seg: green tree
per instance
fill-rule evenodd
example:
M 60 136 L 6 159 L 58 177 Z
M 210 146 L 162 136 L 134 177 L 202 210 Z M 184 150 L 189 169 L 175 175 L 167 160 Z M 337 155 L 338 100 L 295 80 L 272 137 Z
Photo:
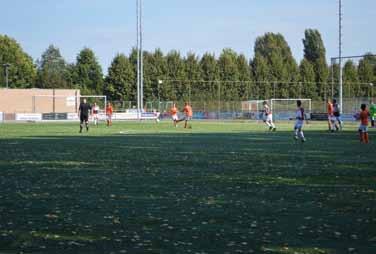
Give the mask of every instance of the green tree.
M 218 61 L 218 65 L 220 76 L 220 81 L 224 81 L 222 84 L 221 95 L 221 99 L 229 101 L 235 100 L 239 100 L 239 79 L 240 75 L 239 75 L 237 59 L 238 57 L 237 53 L 230 49 L 224 49 L 219 57 Z
M 330 88 L 328 82 L 327 84 L 329 72 L 328 66 L 326 60 L 326 51 L 321 35 L 318 30 L 312 29 L 307 29 L 305 32 L 305 38 L 303 39 L 304 51 L 304 58 L 308 60 L 314 67 L 315 73 L 315 80 L 317 84 L 317 93 L 321 98 L 326 99 L 329 94 Z
M 156 100 L 155 93 L 155 85 L 156 87 L 154 76 L 153 78 L 154 66 L 154 54 L 146 51 L 144 51 L 143 54 L 143 71 L 144 75 L 143 82 L 143 90 L 144 102 L 149 102 L 153 100 Z
M 80 51 L 77 57 L 77 61 L 75 67 L 74 83 L 81 89 L 82 94 L 103 94 L 103 83 L 104 83 L 102 70 L 94 53 L 91 49 L 85 48 Z
M 135 99 L 136 95 L 134 89 L 133 90 L 134 85 L 133 85 L 135 78 L 135 74 L 132 66 L 128 58 L 123 54 L 117 54 L 113 60 L 108 70 L 108 74 L 105 80 L 105 85 L 104 87 L 105 95 L 107 95 L 110 100 L 121 101 L 131 101 Z
M 345 64 L 343 68 L 343 91 L 344 97 L 352 97 L 356 96 L 360 93 L 360 89 L 357 68 L 352 60 L 348 60 Z
M 330 97 L 337 97 L 339 93 L 339 64 L 334 63 L 330 66 L 328 78 L 328 83 L 330 87 L 330 94 L 331 96 L 333 92 L 333 96 Z
M 177 100 L 186 100 L 188 96 L 188 90 L 189 86 L 186 83 L 187 79 L 185 73 L 184 63 L 179 52 L 174 50 L 168 53 L 166 57 L 167 67 L 167 73 L 168 83 L 171 87 L 170 94 L 170 100 L 176 101 Z
M 288 44 L 284 38 L 281 34 L 267 33 L 265 35 L 257 38 L 255 45 L 255 56 L 259 55 L 263 57 L 267 64 L 271 73 L 270 74 L 270 80 L 268 81 L 273 81 L 273 97 L 279 97 L 284 98 L 294 96 L 297 90 L 296 88 L 299 77 L 298 67 L 296 62 L 292 55 L 291 49 Z
M 166 101 L 166 100 L 170 100 L 171 88 L 166 80 L 167 78 L 167 64 L 166 60 L 162 51 L 158 47 L 154 52 L 152 56 L 152 60 L 150 68 L 150 81 L 152 86 L 153 96 L 155 100 Z
M 69 78 L 69 70 L 67 66 L 66 62 L 62 56 L 59 49 L 53 45 L 50 45 L 44 52 L 41 57 L 41 58 L 38 62 L 38 66 L 37 79 L 36 86 L 42 88 L 70 88 L 72 84 Z
M 14 88 L 29 88 L 34 86 L 36 75 L 36 68 L 31 57 L 25 53 L 19 44 L 16 40 L 5 35 L 0 35 L 0 86 L 5 86 L 5 73 L 3 70 L 3 64 L 10 64 L 8 72 L 9 87 Z
M 374 87 L 376 84 L 376 57 L 372 56 L 369 52 L 364 58 L 360 60 L 358 65 L 358 69 L 359 83 L 360 81 L 362 83 L 362 87 L 361 91 L 359 95 L 362 96 L 372 96 Z
M 201 76 L 203 81 L 201 85 L 202 97 L 202 99 L 213 100 L 218 100 L 219 96 L 218 90 L 220 89 L 220 82 L 218 82 L 220 79 L 219 69 L 215 55 L 209 53 L 205 53 L 201 59 L 200 62 Z
M 199 96 L 201 92 L 201 81 L 200 83 L 201 77 L 201 72 L 198 57 L 193 53 L 188 53 L 187 57 L 185 58 L 184 59 L 185 72 L 188 83 L 189 94 L 188 99 L 189 101 L 194 100 L 201 96 Z
M 315 99 L 317 98 L 317 94 L 315 80 L 316 76 L 315 75 L 314 67 L 307 59 L 303 59 L 300 64 L 299 68 L 300 72 L 300 77 L 302 93 L 302 97 Z
M 251 67 L 244 54 L 240 54 L 237 58 L 237 63 L 239 76 L 239 80 L 240 82 L 238 87 L 239 97 L 243 100 L 248 100 L 251 96 L 251 92 L 254 88 L 253 85 L 255 85 L 251 82 L 253 79 L 251 69 Z
M 272 97 L 271 85 L 270 81 L 272 78 L 271 79 L 271 74 L 267 61 L 261 54 L 257 53 L 256 54 L 252 62 L 253 76 L 254 74 L 255 84 L 255 89 L 254 89 L 252 98 L 255 99 L 267 99 Z

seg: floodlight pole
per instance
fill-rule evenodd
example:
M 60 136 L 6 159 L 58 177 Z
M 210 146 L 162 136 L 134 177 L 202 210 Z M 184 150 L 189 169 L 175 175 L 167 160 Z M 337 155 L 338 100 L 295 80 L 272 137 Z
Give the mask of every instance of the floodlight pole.
M 143 13 L 142 8 L 142 0 L 140 0 L 140 38 L 140 98 L 141 110 L 145 109 L 144 108 L 143 93 L 143 83 L 144 79 L 143 74 L 143 32 L 142 17 Z
M 342 60 L 342 17 L 342 0 L 339 0 L 339 95 L 340 113 L 344 112 L 343 111 L 343 79 Z
M 139 74 L 140 66 L 139 43 L 139 0 L 136 0 L 136 12 L 137 24 L 136 28 L 137 36 L 137 72 L 136 70 L 137 78 L 137 108 L 138 118 L 140 118 L 140 78 Z
M 142 28 L 142 0 L 136 0 L 137 18 L 137 104 L 138 116 L 140 120 L 142 110 L 143 108 L 143 56 L 143 45 L 142 40 L 143 42 L 142 35 L 143 35 Z

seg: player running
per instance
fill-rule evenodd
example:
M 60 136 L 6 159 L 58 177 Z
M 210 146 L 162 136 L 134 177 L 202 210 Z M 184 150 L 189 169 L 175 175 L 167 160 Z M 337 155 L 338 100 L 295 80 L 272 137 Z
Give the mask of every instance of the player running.
M 83 125 L 85 122 L 86 130 L 89 131 L 89 122 L 88 122 L 90 111 L 91 113 L 91 105 L 88 103 L 87 103 L 86 99 L 83 99 L 83 102 L 80 103 L 79 108 L 78 114 L 80 119 L 80 131 L 78 132 L 82 133 Z
M 178 110 L 175 103 L 174 102 L 170 110 L 170 113 L 173 121 L 174 127 L 177 127 L 178 119 Z
M 186 116 L 182 119 L 177 121 L 179 122 L 181 121 L 185 121 L 184 129 L 185 128 L 189 127 L 191 130 L 192 126 L 190 124 L 188 127 L 188 121 L 191 121 L 192 120 L 193 112 L 191 107 L 187 101 L 183 110 L 183 111 L 185 115 Z
M 328 98 L 327 107 L 328 123 L 328 125 L 329 131 L 334 132 L 334 112 L 333 105 L 329 99 Z
M 375 128 L 375 124 L 376 112 L 376 106 L 374 102 L 371 102 L 370 107 L 370 111 L 371 123 L 371 127 L 374 128 Z
M 359 115 L 360 121 L 360 125 L 358 130 L 360 137 L 360 142 L 363 143 L 369 143 L 368 130 L 368 119 L 370 115 L 370 114 L 366 107 L 366 104 L 362 104 L 361 107 L 361 111 Z
M 305 142 L 306 140 L 302 129 L 304 124 L 305 116 L 304 109 L 302 106 L 302 102 L 299 100 L 297 100 L 297 105 L 296 118 L 296 122 L 294 127 L 295 135 L 294 137 L 296 141 L 297 140 L 300 138 L 302 142 Z
M 94 123 L 94 125 L 98 127 L 99 117 L 98 115 L 99 113 L 100 108 L 99 107 L 95 102 L 92 108 L 92 112 Z
M 336 100 L 337 99 L 333 99 L 333 115 L 335 119 L 334 125 L 336 130 L 339 131 L 337 130 L 342 130 L 343 126 L 343 124 L 341 118 L 340 111 L 340 107 Z
M 269 131 L 276 131 L 276 128 L 274 123 L 273 122 L 272 113 L 270 108 L 266 100 L 265 102 L 264 100 L 263 105 L 263 120 L 265 124 L 269 127 Z
M 112 125 L 112 120 L 113 108 L 110 102 L 108 102 L 106 108 L 106 113 L 107 127 L 113 126 Z

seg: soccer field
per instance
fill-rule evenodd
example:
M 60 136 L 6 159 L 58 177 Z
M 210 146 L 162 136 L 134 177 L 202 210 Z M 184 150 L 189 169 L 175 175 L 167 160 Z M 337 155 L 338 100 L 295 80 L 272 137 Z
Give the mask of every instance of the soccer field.
M 356 124 L 349 124 L 342 133 L 328 133 L 326 123 L 312 123 L 305 126 L 306 143 L 294 142 L 291 122 L 277 125 L 278 131 L 270 134 L 262 123 L 242 122 L 193 122 L 193 129 L 174 128 L 170 122 L 116 123 L 111 127 L 91 127 L 89 133 L 78 134 L 79 127 L 77 123 L 0 124 L 0 253 L 197 253 L 376 253 L 376 159 L 376 131 L 370 130 L 370 145 L 359 144 Z

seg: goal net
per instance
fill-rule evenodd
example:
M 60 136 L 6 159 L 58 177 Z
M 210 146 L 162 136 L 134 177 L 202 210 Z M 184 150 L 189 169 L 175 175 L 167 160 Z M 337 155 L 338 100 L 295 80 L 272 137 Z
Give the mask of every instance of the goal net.
M 242 104 L 242 111 L 245 118 L 253 120 L 262 120 L 263 118 L 263 102 L 266 101 L 270 106 L 270 100 L 252 100 L 248 101 L 243 101 Z
M 306 116 L 305 115 L 306 119 L 310 119 L 310 116 L 312 112 L 312 103 L 311 99 L 303 99 L 299 98 L 293 99 L 294 98 L 291 98 L 287 99 L 271 99 L 270 102 L 270 107 L 273 114 L 273 118 L 276 120 L 288 120 L 292 118 L 295 118 L 295 115 L 297 107 L 297 100 L 300 100 L 302 103 L 302 107 L 304 108 Z

